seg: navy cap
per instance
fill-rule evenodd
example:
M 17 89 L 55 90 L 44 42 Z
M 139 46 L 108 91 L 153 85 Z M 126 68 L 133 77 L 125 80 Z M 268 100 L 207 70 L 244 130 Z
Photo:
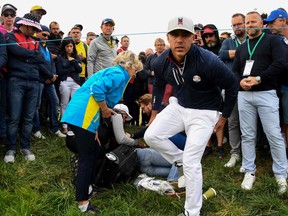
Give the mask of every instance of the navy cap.
M 115 23 L 113 19 L 109 18 L 105 18 L 102 22 L 101 25 L 102 27 L 102 25 L 110 22 L 114 27 L 115 25 Z
M 42 31 L 45 31 L 50 33 L 50 29 L 46 26 L 45 25 L 41 25 Z

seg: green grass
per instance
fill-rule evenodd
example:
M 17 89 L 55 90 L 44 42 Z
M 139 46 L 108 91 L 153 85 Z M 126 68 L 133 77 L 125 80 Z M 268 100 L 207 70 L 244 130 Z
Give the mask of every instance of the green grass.
M 14 164 L 6 164 L 3 160 L 5 149 L 0 147 L 0 215 L 3 216 L 63 216 L 85 215 L 78 212 L 78 210 L 74 195 L 75 193 L 71 180 L 70 158 L 71 154 L 65 147 L 64 139 L 57 138 L 47 132 L 45 134 L 47 139 L 43 141 L 32 138 L 32 150 L 36 156 L 36 161 L 32 162 L 27 162 L 21 154 L 17 150 L 16 160 Z M 215 154 L 203 159 L 202 163 L 203 167 L 203 179 L 204 177 L 203 192 L 212 186 L 217 192 L 217 196 L 203 203 L 201 215 L 214 216 L 265 215 L 278 216 L 283 215 L 288 215 L 287 194 L 280 196 L 277 193 L 277 186 L 271 168 L 271 159 L 261 159 L 259 155 L 257 158 L 257 169 L 255 187 L 250 191 L 243 191 L 240 186 L 243 179 L 243 174 L 239 173 L 240 164 L 232 168 L 225 168 L 224 165 L 230 157 L 229 152 L 230 148 L 228 143 L 224 145 L 226 155 L 222 160 L 218 159 Z M 137 191 L 131 183 L 115 185 L 113 189 L 107 189 L 93 198 L 92 203 L 96 205 L 101 211 L 100 216 L 176 216 L 182 211 L 184 204 L 184 199 L 178 200 L 156 194 L 158 193 L 143 191 Z M 127 130 L 130 131 L 137 129 L 136 127 L 126 126 Z

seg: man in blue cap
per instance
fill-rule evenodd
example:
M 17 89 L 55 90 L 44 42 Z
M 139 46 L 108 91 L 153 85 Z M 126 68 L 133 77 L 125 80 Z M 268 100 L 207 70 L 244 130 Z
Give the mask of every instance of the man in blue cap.
M 273 22 L 277 19 L 287 19 L 288 17 L 287 12 L 285 10 L 281 9 L 276 9 L 278 10 L 273 10 L 270 14 L 265 20 L 264 18 L 264 24 L 268 24 Z
M 287 12 L 285 10 L 278 8 L 280 9 L 274 10 L 273 10 L 267 18 L 268 19 L 264 19 L 264 23 L 266 23 L 272 34 L 279 35 L 285 45 L 287 52 L 288 50 L 288 23 L 287 25 L 288 16 Z M 280 96 L 281 102 L 283 115 L 282 116 L 283 118 L 282 123 L 283 121 L 282 129 L 285 135 L 285 140 L 287 144 L 288 142 L 288 76 L 287 69 L 284 69 L 281 75 L 281 98 Z M 287 54 L 284 56 L 288 56 L 288 52 Z M 286 150 L 287 152 L 287 147 Z

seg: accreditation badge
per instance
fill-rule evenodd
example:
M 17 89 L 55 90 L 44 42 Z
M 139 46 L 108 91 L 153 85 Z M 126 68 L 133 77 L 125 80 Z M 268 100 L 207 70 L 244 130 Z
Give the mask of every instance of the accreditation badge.
M 247 60 L 246 63 L 243 74 L 243 76 L 250 76 L 251 72 L 254 62 L 254 60 Z

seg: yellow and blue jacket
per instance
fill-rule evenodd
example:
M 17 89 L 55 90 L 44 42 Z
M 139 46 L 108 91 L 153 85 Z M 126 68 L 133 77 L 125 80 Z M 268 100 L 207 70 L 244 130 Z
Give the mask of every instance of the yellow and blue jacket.
M 100 123 L 100 119 L 101 115 L 100 108 L 97 102 L 106 101 L 106 103 L 109 108 L 113 108 L 120 100 L 123 94 L 127 84 L 131 78 L 128 72 L 121 66 L 117 65 L 99 71 L 89 78 L 81 87 L 77 89 L 70 101 L 61 120 L 63 122 L 80 127 L 91 132 L 96 133 Z

